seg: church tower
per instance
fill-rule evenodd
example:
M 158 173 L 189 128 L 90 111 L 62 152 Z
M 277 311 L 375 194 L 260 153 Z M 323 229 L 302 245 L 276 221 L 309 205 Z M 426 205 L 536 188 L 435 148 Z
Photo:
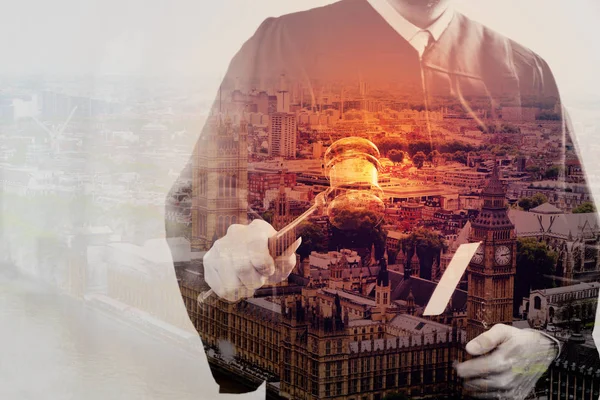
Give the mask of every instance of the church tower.
M 375 320 L 381 321 L 385 319 L 385 315 L 391 304 L 391 292 L 389 276 L 386 259 L 382 258 L 379 263 L 380 269 L 377 276 L 376 285 L 376 307 L 375 312 L 372 317 Z
M 331 265 L 330 269 L 329 288 L 336 290 L 344 290 L 344 279 L 343 274 L 345 270 L 348 270 L 348 261 L 345 255 L 343 254 L 338 261 Z
M 404 280 L 408 279 L 414 276 L 416 277 L 420 277 L 420 262 L 417 254 L 416 245 L 414 245 L 407 248 L 406 251 L 404 261 Z
M 248 125 L 243 111 L 239 117 L 239 123 L 233 123 L 229 115 L 224 116 L 220 113 L 210 116 L 194 151 L 192 163 L 192 238 L 191 243 L 193 251 L 209 250 L 218 238 L 223 237 L 231 224 L 247 224 L 247 198 L 248 181 L 247 174 L 248 152 Z
M 416 247 L 415 248 L 415 249 L 410 260 L 410 263 L 412 272 L 412 276 L 419 277 L 421 277 L 420 268 L 420 262 L 419 258 L 417 254 Z
M 514 285 L 514 280 L 516 272 L 516 235 L 514 227 L 508 217 L 505 200 L 505 191 L 499 179 L 497 165 L 494 165 L 493 173 L 487 185 L 482 191 L 483 203 L 482 209 L 477 217 L 472 223 L 469 242 L 482 242 L 469 264 L 468 268 L 467 341 L 472 339 L 498 323 L 512 324 Z

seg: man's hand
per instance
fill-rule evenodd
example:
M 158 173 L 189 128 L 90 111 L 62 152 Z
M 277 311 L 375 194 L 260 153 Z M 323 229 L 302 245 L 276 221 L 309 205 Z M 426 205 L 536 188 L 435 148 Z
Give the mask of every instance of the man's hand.
M 459 376 L 465 379 L 465 387 L 472 396 L 480 398 L 503 399 L 524 399 L 534 387 L 537 381 L 547 369 L 557 354 L 558 349 L 551 339 L 534 330 L 517 328 L 502 324 L 496 324 L 488 331 L 471 340 L 466 346 L 467 353 L 477 357 L 457 365 L 456 369 Z
M 205 280 L 214 292 L 220 297 L 230 301 L 235 301 L 252 296 L 255 290 L 267 283 L 279 283 L 288 277 L 296 263 L 295 251 L 301 245 L 301 237 L 285 251 L 283 255 L 274 260 L 271 256 L 268 249 L 268 238 L 278 233 L 270 224 L 261 220 L 254 220 L 248 225 L 234 224 L 229 227 L 226 235 L 215 242 L 212 248 L 205 254 L 203 259 Z

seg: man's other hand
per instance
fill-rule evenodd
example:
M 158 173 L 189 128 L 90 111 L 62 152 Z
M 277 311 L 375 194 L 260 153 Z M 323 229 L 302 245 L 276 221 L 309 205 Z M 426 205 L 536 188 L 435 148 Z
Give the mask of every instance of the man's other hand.
M 254 220 L 248 225 L 234 224 L 229 227 L 225 236 L 217 240 L 212 247 L 204 256 L 203 260 L 205 281 L 218 296 L 230 301 L 235 301 L 252 296 L 256 290 L 266 283 L 279 283 L 288 277 L 296 263 L 295 251 L 301 245 L 301 237 L 285 251 L 283 255 L 274 260 L 268 251 L 268 238 L 278 233 L 270 224 L 261 220 Z
M 473 396 L 479 398 L 504 399 L 523 399 L 529 394 L 555 357 L 558 351 L 557 347 L 552 340 L 537 331 L 529 329 L 520 329 L 502 324 L 498 324 L 469 342 L 466 346 L 467 353 L 476 357 L 457 365 L 456 369 L 459 376 L 465 379 L 465 388 Z

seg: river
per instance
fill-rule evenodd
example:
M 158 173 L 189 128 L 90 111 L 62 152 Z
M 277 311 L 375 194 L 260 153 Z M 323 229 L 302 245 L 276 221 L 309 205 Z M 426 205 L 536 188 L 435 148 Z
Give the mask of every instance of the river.
M 241 396 L 220 394 L 209 371 L 203 351 L 191 350 L 136 328 L 134 324 L 114 317 L 85 303 L 23 278 L 0 273 L 0 399 L 84 399 L 88 400 L 125 399 L 204 399 L 227 398 L 264 400 L 264 390 Z M 235 392 L 242 386 L 231 381 L 227 383 L 227 391 Z

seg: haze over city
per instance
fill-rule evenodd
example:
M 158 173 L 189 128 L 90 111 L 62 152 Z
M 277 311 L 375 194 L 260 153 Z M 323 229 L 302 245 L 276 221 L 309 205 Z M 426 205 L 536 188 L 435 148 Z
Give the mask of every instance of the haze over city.
M 600 7 L 595 0 L 456 0 L 457 10 L 537 52 L 549 65 L 558 83 L 560 97 L 540 59 L 528 52 L 516 62 L 499 51 L 484 52 L 481 37 L 457 50 L 455 42 L 441 40 L 417 55 L 411 45 L 378 54 L 399 39 L 371 8 L 360 8 L 362 19 L 329 5 L 326 24 L 288 23 L 282 36 L 280 19 L 261 26 L 270 33 L 234 61 L 230 61 L 266 18 L 332 4 L 330 0 L 116 1 L 26 1 L 12 3 L 0 17 L 0 288 L 0 323 L 12 327 L 0 340 L 0 352 L 25 363 L 22 354 L 45 357 L 33 367 L 0 365 L 0 376 L 15 377 L 0 389 L 0 398 L 21 396 L 29 378 L 44 377 L 27 394 L 100 398 L 213 398 L 218 390 L 211 377 L 208 361 L 224 390 L 249 390 L 267 378 L 269 394 L 316 399 L 334 396 L 351 400 L 361 391 L 370 391 L 369 400 L 387 400 L 393 388 L 413 397 L 462 392 L 453 362 L 464 360 L 466 342 L 488 329 L 487 323 L 539 329 L 569 346 L 535 388 L 539 399 L 552 400 L 576 374 L 587 374 L 587 394 L 599 395 L 600 363 L 591 338 L 600 283 L 600 230 L 594 202 L 600 195 L 600 111 L 600 54 L 591 43 L 600 35 Z M 343 203 L 334 214 L 310 215 L 289 237 L 303 236 L 290 274 L 235 304 L 207 288 L 205 255 L 233 224 L 262 219 L 280 231 L 323 197 L 332 202 L 348 191 L 368 188 L 372 209 L 353 215 Z M 425 305 L 462 245 L 482 242 L 440 315 L 424 314 Z M 478 79 L 458 71 L 438 73 L 435 55 L 469 59 L 483 53 L 490 58 Z M 325 167 L 335 154 L 340 166 L 347 148 L 361 150 L 362 163 L 349 163 L 334 185 Z M 563 105 L 569 113 L 574 130 L 565 131 Z M 300 46 L 279 46 L 289 32 Z M 227 250 L 245 244 L 243 234 Z M 345 0 L 352 7 L 367 5 L 357 0 Z M 566 372 L 568 361 L 582 368 Z M 342 141 L 351 135 L 354 148 Z

